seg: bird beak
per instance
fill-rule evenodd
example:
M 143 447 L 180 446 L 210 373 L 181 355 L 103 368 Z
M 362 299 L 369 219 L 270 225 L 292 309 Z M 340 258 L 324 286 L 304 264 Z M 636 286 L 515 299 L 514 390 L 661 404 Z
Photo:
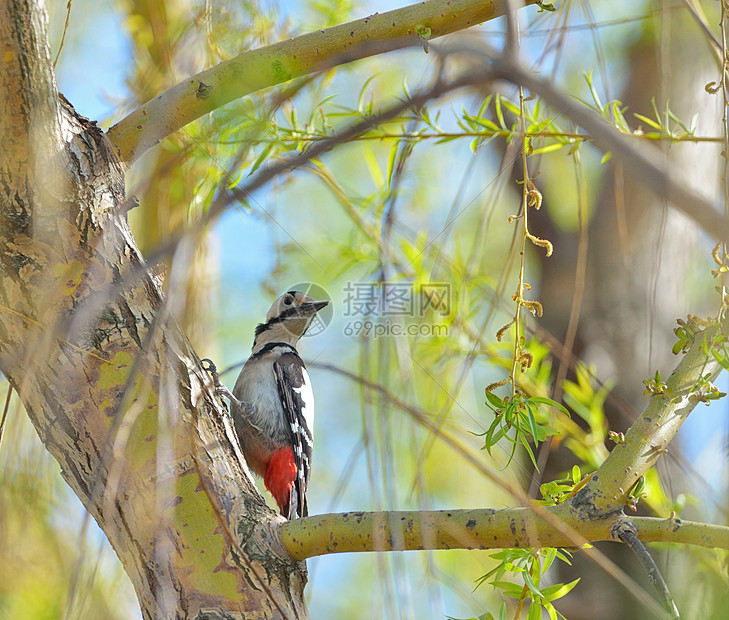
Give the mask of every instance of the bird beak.
M 321 301 L 315 302 L 305 304 L 300 307 L 308 313 L 309 312 L 313 314 L 317 312 L 325 307 L 329 304 L 329 301 Z

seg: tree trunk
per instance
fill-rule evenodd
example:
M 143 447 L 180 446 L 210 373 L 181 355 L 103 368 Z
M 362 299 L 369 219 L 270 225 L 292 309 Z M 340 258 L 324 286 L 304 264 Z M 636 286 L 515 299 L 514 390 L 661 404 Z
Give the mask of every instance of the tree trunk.
M 225 411 L 209 389 L 209 381 L 191 347 L 167 311 L 158 283 L 149 273 L 127 227 L 123 167 L 101 131 L 75 111 L 57 92 L 47 44 L 45 11 L 32 0 L 8 0 L 0 4 L 0 107 L 0 286 L 0 368 L 18 392 L 43 443 L 60 464 L 63 475 L 110 540 L 133 583 L 145 617 L 307 617 L 302 595 L 306 579 L 305 564 L 291 560 L 279 542 L 280 518 L 266 507 L 240 454 Z

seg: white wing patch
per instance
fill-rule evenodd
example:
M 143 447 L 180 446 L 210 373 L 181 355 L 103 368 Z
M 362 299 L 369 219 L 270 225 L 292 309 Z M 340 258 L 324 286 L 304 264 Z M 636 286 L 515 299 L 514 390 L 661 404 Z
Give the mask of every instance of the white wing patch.
M 314 397 L 309 376 L 305 368 L 301 368 L 303 380 L 301 387 L 294 387 L 292 388 L 300 397 L 303 403 L 302 414 L 305 420 L 311 435 L 313 438 L 314 420 Z

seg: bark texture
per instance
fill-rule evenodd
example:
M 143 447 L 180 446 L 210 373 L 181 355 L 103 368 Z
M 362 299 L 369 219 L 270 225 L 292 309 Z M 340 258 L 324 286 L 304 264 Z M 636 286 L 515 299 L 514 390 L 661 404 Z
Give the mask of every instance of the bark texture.
M 133 582 L 144 617 L 304 618 L 303 591 L 306 579 L 305 564 L 291 560 L 279 542 L 280 518 L 265 506 L 241 457 L 224 409 L 209 389 L 209 382 L 188 342 L 168 312 L 157 280 L 149 273 L 127 226 L 123 167 L 102 132 L 58 95 L 51 67 L 44 11 L 32 0 L 11 0 L 0 4 L 0 135 L 4 144 L 0 154 L 0 369 L 16 388 L 44 444 L 60 464 L 64 477 L 106 534 Z

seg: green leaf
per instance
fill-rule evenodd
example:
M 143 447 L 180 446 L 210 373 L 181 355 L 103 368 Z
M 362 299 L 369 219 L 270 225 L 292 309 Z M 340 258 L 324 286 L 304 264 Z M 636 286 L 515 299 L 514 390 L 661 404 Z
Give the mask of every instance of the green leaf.
M 571 472 L 572 476 L 572 480 L 574 484 L 576 484 L 580 481 L 582 477 L 580 468 L 578 465 L 574 465 Z
M 542 574 L 546 573 L 551 566 L 554 560 L 557 556 L 557 548 L 549 548 L 545 550 L 545 556 L 543 560 L 542 567 Z
M 419 24 L 420 25 L 416 25 L 415 30 L 418 35 L 423 38 L 426 39 L 430 38 L 432 33 L 430 28 L 427 27 Z
M 660 121 L 661 116 L 657 108 L 655 97 L 651 97 L 651 103 L 655 118 L 656 118 L 659 123 Z M 663 129 L 662 125 L 658 128 Z
M 273 148 L 273 143 L 269 143 L 261 152 L 258 157 L 253 164 L 250 171 L 249 170 L 249 175 L 253 174 L 266 160 L 269 154 Z
M 643 115 L 637 113 L 633 113 L 634 116 L 648 125 L 660 131 L 662 131 L 661 125 L 655 121 Z
M 550 602 L 563 597 L 571 591 L 581 579 L 579 578 L 567 584 L 556 584 L 546 587 L 541 590 L 541 594 L 545 601 Z
M 527 620 L 541 620 L 542 616 L 541 605 L 538 601 L 533 599 L 529 607 L 529 610 L 527 616 Z
M 547 153 L 556 151 L 561 149 L 566 145 L 563 143 L 554 143 L 549 145 L 535 149 L 529 155 L 534 155 Z
M 529 399 L 530 402 L 541 404 L 558 409 L 568 416 L 570 415 L 568 410 L 561 404 L 547 397 L 534 396 Z
M 525 408 L 527 412 L 527 416 L 529 428 L 530 434 L 531 432 L 532 437 L 537 438 L 539 434 L 538 426 L 533 414 L 532 408 L 527 401 Z
M 491 585 L 503 591 L 506 596 L 519 600 L 521 597 L 523 590 L 523 586 L 511 582 L 505 581 L 494 581 Z
M 494 101 L 495 105 L 495 109 L 497 117 L 499 124 L 502 129 L 507 129 L 504 119 L 503 114 L 501 107 L 501 103 L 502 99 L 501 96 L 497 95 Z
M 507 437 L 505 438 L 510 439 L 507 434 L 507 428 L 502 425 L 498 430 L 490 439 L 486 447 L 489 454 L 491 455 L 490 449 L 499 442 L 502 438 Z
M 542 597 L 542 595 L 537 585 L 534 581 L 532 575 L 530 575 L 529 571 L 525 571 L 522 575 L 526 585 L 536 600 Z
M 406 78 L 403 78 L 402 85 L 403 91 L 405 95 L 406 99 L 410 99 L 411 97 L 408 86 Z
M 726 370 L 729 370 L 729 361 L 721 352 L 714 348 L 712 348 L 711 353 L 715 360 L 720 366 Z
M 392 146 L 389 152 L 388 157 L 386 173 L 387 185 L 388 191 L 391 187 L 392 177 L 394 172 L 396 159 L 397 157 L 399 142 L 395 141 Z
M 564 549 L 561 549 L 557 551 L 557 557 L 563 562 L 571 566 L 571 560 L 572 554 Z
M 533 451 L 531 446 L 528 442 L 525 435 L 523 433 L 519 433 L 519 438 L 527 453 L 536 471 L 539 471 Z
M 592 77 L 591 73 L 587 73 L 586 78 L 587 84 L 593 99 L 596 105 L 598 110 L 602 113 L 604 113 L 604 107 L 599 96 L 592 83 Z
M 501 97 L 501 102 L 504 107 L 509 111 L 516 116 L 520 116 L 520 111 L 519 106 L 507 99 Z
M 554 607 L 551 603 L 547 602 L 544 602 L 543 605 L 544 609 L 546 609 L 550 618 L 550 620 L 558 620 L 558 615 Z
M 481 105 L 478 112 L 477 116 L 481 118 L 483 118 L 488 107 L 493 98 L 493 94 L 489 94 L 484 100 Z
M 500 398 L 491 392 L 486 392 L 487 404 L 491 406 L 494 410 L 498 411 L 502 410 L 505 406 L 504 400 Z
M 501 132 L 502 130 L 492 121 L 488 119 L 479 117 L 470 116 L 465 117 L 474 124 L 482 127 L 494 132 Z

